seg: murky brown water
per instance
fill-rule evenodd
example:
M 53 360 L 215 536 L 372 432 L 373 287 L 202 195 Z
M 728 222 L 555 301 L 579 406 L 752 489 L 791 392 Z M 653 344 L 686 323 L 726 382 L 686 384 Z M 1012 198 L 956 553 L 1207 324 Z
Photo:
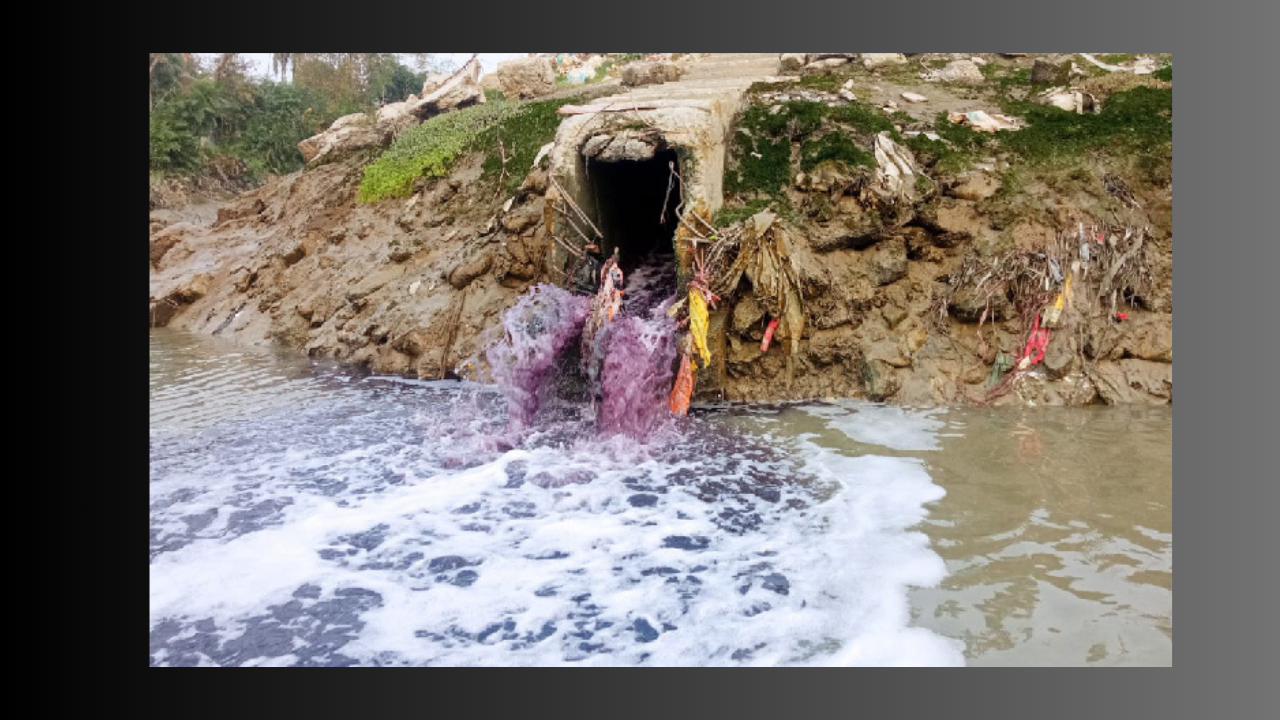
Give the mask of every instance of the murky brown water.
M 961 642 L 969 665 L 1172 665 L 1172 408 L 1104 408 L 971 409 L 921 412 L 843 402 L 760 410 L 758 422 L 748 415 L 725 420 L 785 440 L 799 438 L 847 456 L 874 455 L 917 459 L 946 496 L 926 505 L 927 518 L 915 528 L 927 534 L 930 548 L 944 560 L 948 574 L 937 587 L 910 590 L 911 623 Z M 237 435 L 226 423 L 257 416 L 276 417 L 319 405 L 309 422 L 322 423 L 331 416 L 336 427 L 375 401 L 365 399 L 357 375 L 292 354 L 243 348 L 167 330 L 151 332 L 151 436 L 185 436 L 217 426 L 223 439 Z M 410 425 L 376 402 L 389 419 L 367 423 L 374 443 L 389 426 Z M 407 386 L 395 403 L 439 403 Z M 168 482 L 174 472 L 153 469 L 153 482 Z M 446 384 L 428 383 L 436 398 L 447 396 Z M 340 399 L 342 415 L 328 412 L 325 403 Z M 245 437 L 243 454 L 253 455 L 255 438 Z M 181 542 L 222 542 L 233 534 L 222 533 L 219 540 L 185 539 Z M 309 427 L 303 438 L 325 433 L 325 427 Z
M 297 353 L 242 346 L 218 339 L 160 328 L 150 330 L 150 425 L 152 432 L 189 431 L 209 426 L 221 420 L 243 417 L 280 408 L 305 406 L 310 401 L 329 396 L 344 384 L 347 378 L 327 381 L 321 376 L 324 370 L 334 366 L 318 364 Z
M 927 456 L 930 474 L 948 495 L 932 507 L 924 528 L 950 571 L 940 588 L 913 591 L 913 608 L 918 624 L 964 640 L 971 665 L 1172 665 L 1172 408 L 1096 408 L 1043 408 L 1021 411 L 966 411 L 947 414 L 962 437 L 942 437 L 940 450 Z

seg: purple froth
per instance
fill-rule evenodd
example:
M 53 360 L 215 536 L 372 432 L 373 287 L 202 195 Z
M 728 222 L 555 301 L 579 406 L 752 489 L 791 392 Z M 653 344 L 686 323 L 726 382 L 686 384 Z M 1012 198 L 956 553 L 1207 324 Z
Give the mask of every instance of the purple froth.
M 528 425 L 548 398 L 551 382 L 550 377 L 561 351 L 580 334 L 589 308 L 589 300 L 552 285 L 541 284 L 534 287 L 503 315 L 504 339 L 489 348 L 487 355 L 497 387 L 507 400 L 511 424 L 517 428 Z
M 656 318 L 625 317 L 614 321 L 609 337 L 601 375 L 601 403 L 598 416 L 599 428 L 605 432 L 625 434 L 642 440 L 662 420 L 668 416 L 666 401 L 673 379 L 673 363 L 676 357 L 674 334 L 675 322 L 660 314 Z
M 500 435 L 518 443 L 528 430 L 540 434 L 562 430 L 574 406 L 551 402 L 558 389 L 573 397 L 585 389 L 600 433 L 606 436 L 624 436 L 644 441 L 668 418 L 667 399 L 674 376 L 677 324 L 663 312 L 674 298 L 675 284 L 674 270 L 669 260 L 643 264 L 628 278 L 622 311 L 609 322 L 599 318 L 600 328 L 587 338 L 585 328 L 591 312 L 591 300 L 550 285 L 536 285 L 503 315 L 504 337 L 486 352 L 497 388 L 507 402 L 509 425 Z M 560 362 L 560 356 L 577 347 L 581 351 L 580 362 Z M 532 426 L 537 417 L 538 429 Z

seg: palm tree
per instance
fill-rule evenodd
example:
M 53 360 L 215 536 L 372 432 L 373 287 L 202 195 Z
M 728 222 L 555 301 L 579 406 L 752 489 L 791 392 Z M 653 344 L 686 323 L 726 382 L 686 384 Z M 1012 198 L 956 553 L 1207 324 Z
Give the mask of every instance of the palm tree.
M 278 76 L 282 82 L 286 73 L 287 73 L 290 62 L 293 61 L 296 68 L 295 53 L 272 53 L 272 62 L 273 70 Z

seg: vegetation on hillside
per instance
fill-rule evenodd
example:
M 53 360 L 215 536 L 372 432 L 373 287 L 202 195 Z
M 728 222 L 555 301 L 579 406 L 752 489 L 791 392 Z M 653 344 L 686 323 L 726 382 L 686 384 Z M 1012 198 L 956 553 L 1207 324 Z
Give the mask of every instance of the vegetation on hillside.
M 581 102 L 581 95 L 529 102 L 514 102 L 503 100 L 495 94 L 486 103 L 439 115 L 401 133 L 376 161 L 366 167 L 358 195 L 360 202 L 373 202 L 390 197 L 402 197 L 412 193 L 414 181 L 420 177 L 440 177 L 447 173 L 462 154 L 469 152 L 485 152 L 484 175 L 500 177 L 507 191 L 513 191 L 523 180 L 540 148 L 553 139 L 561 119 L 557 112 L 562 105 Z
M 381 104 L 399 101 L 421 89 L 425 74 L 412 71 L 388 53 L 274 53 L 279 81 L 249 78 L 246 64 L 237 53 L 225 53 L 209 63 L 190 53 L 150 53 L 150 170 L 155 173 L 194 177 L 216 175 L 227 185 L 253 185 L 271 174 L 289 173 L 302 167 L 304 161 L 297 147 L 300 141 L 321 131 L 341 115 L 374 110 Z M 291 69 L 291 81 L 283 81 Z

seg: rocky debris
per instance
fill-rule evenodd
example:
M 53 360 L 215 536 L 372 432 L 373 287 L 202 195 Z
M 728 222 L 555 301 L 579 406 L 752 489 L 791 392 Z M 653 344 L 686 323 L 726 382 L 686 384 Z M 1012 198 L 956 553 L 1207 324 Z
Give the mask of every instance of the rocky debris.
M 626 65 L 622 68 L 622 85 L 630 87 L 678 81 L 684 70 L 677 63 L 668 61 L 655 61 L 651 62 L 633 62 Z
M 525 99 L 537 97 L 550 93 L 555 89 L 555 74 L 550 59 L 543 57 L 531 57 L 509 60 L 498 64 L 496 72 L 502 91 L 507 99 Z
M 213 285 L 213 277 L 207 273 L 198 273 L 189 277 L 163 298 L 150 297 L 150 327 L 163 327 L 169 324 L 173 317 L 185 306 L 197 301 L 209 294 Z
M 900 343 L 892 339 L 883 339 L 873 342 L 865 348 L 864 354 L 867 361 L 880 363 L 891 368 L 903 368 L 910 367 L 911 361 Z
M 654 140 L 643 137 L 624 133 L 619 135 L 600 134 L 589 138 L 582 148 L 582 155 L 587 158 L 609 162 L 624 160 L 646 160 L 652 158 L 657 150 Z
M 380 146 L 389 141 L 391 128 L 387 126 L 380 127 L 373 117 L 362 113 L 355 113 L 337 118 L 326 131 L 299 142 L 298 147 L 305 161 L 310 163 L 340 151 L 349 151 Z
M 908 315 L 907 309 L 899 305 L 891 304 L 882 308 L 881 312 L 888 328 L 893 329 L 899 325 Z
M 987 173 L 979 171 L 969 171 L 956 176 L 946 188 L 945 193 L 951 197 L 971 201 L 980 201 L 992 196 L 1001 188 L 1001 181 Z
M 840 67 L 849 63 L 849 59 L 840 57 L 836 57 L 814 60 L 806 64 L 805 69 L 809 71 L 824 72 Z
M 903 92 L 900 96 L 908 102 L 915 103 L 923 103 L 928 101 L 928 97 L 912 92 Z
M 1133 358 L 1155 362 L 1172 363 L 1173 330 L 1171 317 L 1165 314 L 1145 313 L 1132 313 L 1129 320 L 1092 327 L 1086 337 L 1086 354 L 1099 361 Z
M 407 100 L 383 106 L 374 114 L 355 113 L 338 118 L 325 131 L 300 142 L 298 147 L 306 163 L 314 163 L 322 159 L 331 159 L 358 150 L 385 146 L 400 131 L 437 114 L 485 102 L 483 91 L 478 82 L 480 67 L 477 59 L 473 58 L 451 76 L 430 78 L 424 84 L 424 95 L 420 97 L 412 95 Z
M 889 285 L 907 276 L 908 261 L 905 244 L 902 240 L 880 242 L 874 249 L 867 251 L 867 267 L 870 278 L 875 285 L 880 286 Z
M 982 74 L 980 68 L 970 60 L 954 60 L 943 67 L 926 73 L 924 79 L 928 81 L 936 81 L 963 84 L 981 84 L 986 80 Z
M 152 267 L 160 268 L 162 259 L 172 249 L 184 240 L 186 236 L 197 229 L 194 225 L 184 222 L 179 222 L 165 227 L 150 237 L 150 263 Z
M 521 206 L 503 215 L 501 221 L 502 227 L 508 232 L 514 235 L 519 235 L 533 227 L 543 219 L 541 210 L 533 202 Z
M 783 71 L 789 71 L 798 70 L 806 64 L 806 53 L 782 53 L 780 60 L 780 69 Z
M 489 270 L 493 259 L 491 253 L 484 252 L 476 257 L 455 267 L 448 275 L 448 281 L 451 286 L 459 290 L 464 288 L 477 278 Z
M 1030 82 L 1034 84 L 1044 84 L 1059 85 L 1068 82 L 1070 74 L 1070 62 L 1056 63 L 1038 57 L 1033 64 L 1030 75 Z
M 479 81 L 482 70 L 477 58 L 473 57 L 453 74 L 441 80 L 440 76 L 430 77 L 424 83 L 422 96 L 412 104 L 406 105 L 405 110 L 420 120 L 425 120 L 435 115 L 485 102 L 485 95 Z M 393 122 L 399 122 L 397 115 L 388 119 Z
M 878 166 L 875 175 L 876 183 L 884 195 L 893 202 L 911 202 L 915 195 L 915 179 L 920 174 L 920 170 L 911 152 L 894 142 L 890 137 L 890 133 L 886 131 L 875 136 L 873 151 Z
M 1167 404 L 1172 402 L 1172 364 L 1136 359 L 1123 359 L 1116 362 L 1092 364 L 1086 367 L 1086 373 L 1096 386 L 1098 394 L 1107 404 Z
M 184 303 L 191 303 L 203 297 L 209 293 L 213 282 L 213 277 L 207 273 L 200 273 L 193 276 L 189 281 L 174 292 L 173 297 Z
M 901 65 L 907 62 L 905 55 L 901 53 L 862 53 L 861 57 L 864 67 L 868 69 L 874 69 L 890 65 Z
M 960 241 L 981 235 L 989 228 L 984 216 L 980 214 L 972 203 L 944 197 L 937 205 L 922 209 L 919 215 L 921 223 L 937 234 L 933 241 L 940 247 L 954 247 Z
M 1079 354 L 1075 339 L 1064 333 L 1053 336 L 1046 348 L 1042 363 L 1049 377 L 1055 380 L 1059 380 L 1079 369 Z
M 732 310 L 731 327 L 734 332 L 745 336 L 751 328 L 759 323 L 764 317 L 765 311 L 750 292 L 743 294 Z
M 266 208 L 265 204 L 260 198 L 251 203 L 239 203 L 217 208 L 215 219 L 212 226 L 217 227 L 231 221 L 259 215 L 265 212 Z
M 403 101 L 387 104 L 377 109 L 376 116 L 376 122 L 380 123 L 395 122 L 404 122 L 410 115 L 410 109 L 416 105 L 421 98 L 415 94 L 411 94 Z
M 1002 285 L 989 285 L 980 291 L 967 286 L 956 291 L 948 305 L 949 313 L 959 321 L 967 323 L 983 323 L 1001 322 L 1014 316 L 1014 306 L 1007 296 L 1007 289 Z
M 359 281 L 346 291 L 345 300 L 359 308 L 368 296 L 378 291 L 390 282 L 400 277 L 405 273 L 403 267 L 398 265 L 383 265 Z
M 859 375 L 866 398 L 874 402 L 883 402 L 896 395 L 902 386 L 902 381 L 899 375 L 893 371 L 893 366 L 881 360 L 864 357 L 859 366 Z

